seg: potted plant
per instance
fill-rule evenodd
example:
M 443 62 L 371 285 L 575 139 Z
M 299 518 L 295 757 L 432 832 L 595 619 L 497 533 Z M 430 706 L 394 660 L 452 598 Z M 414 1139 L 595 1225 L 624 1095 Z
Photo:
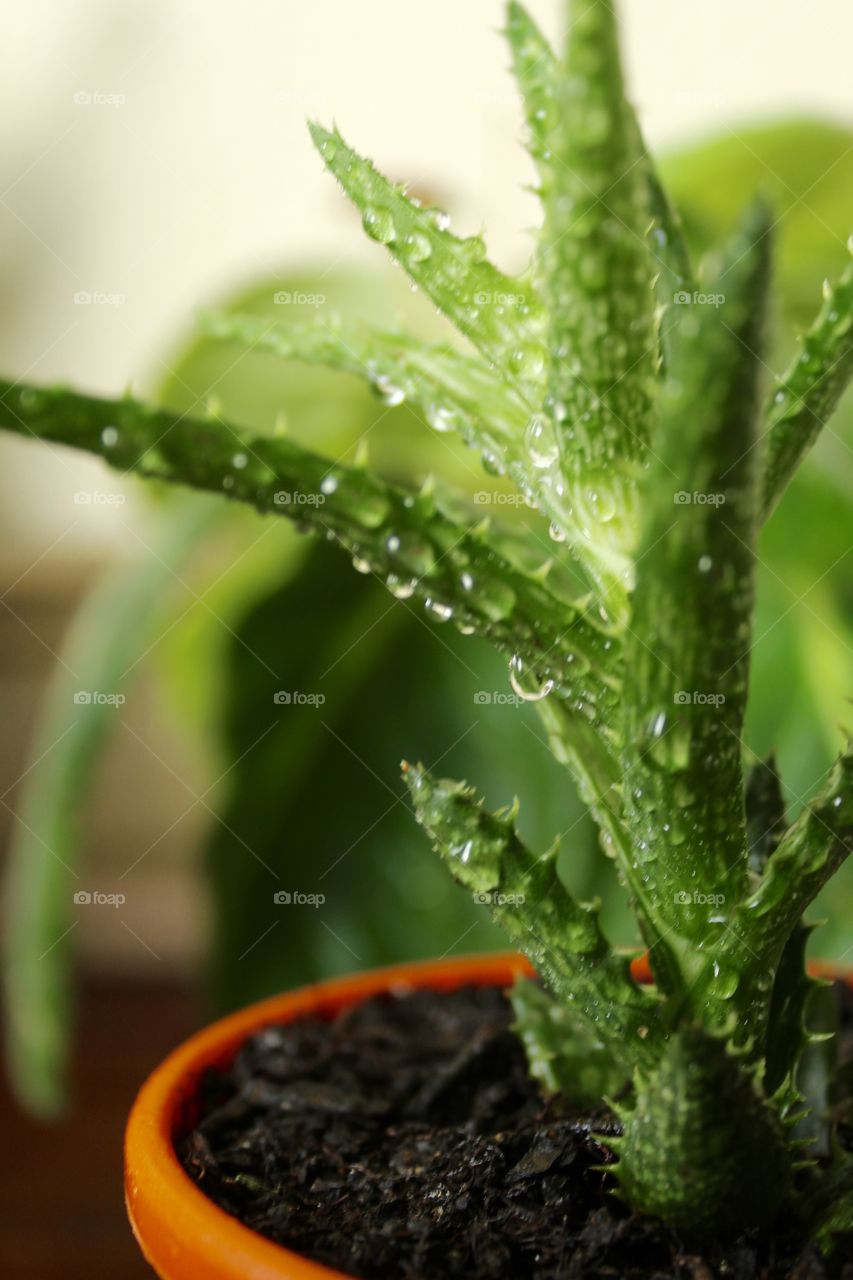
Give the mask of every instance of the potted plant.
M 592 904 L 577 901 L 556 874 L 556 849 L 533 854 L 520 840 L 513 808 L 491 813 L 468 785 L 432 776 L 423 766 L 404 765 L 415 814 L 457 879 L 493 914 L 532 967 L 516 956 L 397 969 L 304 990 L 216 1023 L 172 1056 L 145 1086 L 128 1128 L 127 1183 L 130 1214 L 149 1259 L 162 1276 L 840 1275 L 853 1233 L 853 1161 L 843 1071 L 837 1071 L 839 1008 L 823 980 L 807 974 L 804 912 L 850 851 L 853 839 L 853 755 L 843 752 L 816 795 L 789 826 L 771 762 L 745 767 L 742 729 L 748 688 L 756 536 L 842 394 L 853 369 L 853 270 L 826 287 L 823 305 L 788 372 L 767 388 L 763 352 L 772 255 L 772 214 L 757 205 L 700 279 L 625 98 L 613 9 L 604 0 L 576 0 L 564 56 L 558 60 L 520 5 L 510 3 L 508 33 L 538 169 L 543 224 L 528 274 L 505 276 L 487 258 L 479 237 L 457 238 L 443 212 L 424 208 L 388 182 L 337 133 L 311 127 L 325 162 L 361 211 L 364 225 L 459 329 L 468 348 L 343 327 L 278 327 L 233 315 L 212 317 L 209 329 L 228 340 L 363 373 L 389 405 L 406 398 L 438 432 L 458 430 L 491 474 L 509 477 L 519 501 L 541 515 L 541 529 L 475 519 L 457 500 L 432 484 L 418 494 L 213 415 L 202 419 L 20 382 L 0 385 L 0 422 L 6 428 L 101 454 L 109 463 L 141 475 L 223 494 L 279 514 L 343 547 L 359 572 L 376 574 L 402 600 L 421 601 L 435 621 L 488 637 L 509 659 L 509 678 L 516 697 L 536 703 L 555 755 L 577 781 L 613 860 L 647 945 L 648 970 L 609 945 Z M 506 489 L 482 489 L 477 517 L 497 506 Z

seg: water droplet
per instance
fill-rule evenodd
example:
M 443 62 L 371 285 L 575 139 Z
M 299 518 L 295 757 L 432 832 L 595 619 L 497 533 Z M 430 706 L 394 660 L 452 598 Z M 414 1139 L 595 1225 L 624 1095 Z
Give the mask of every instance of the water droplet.
M 554 522 L 550 523 L 548 532 L 551 539 L 557 543 L 565 543 L 567 535 L 564 530 Z
M 708 573 L 712 567 L 713 563 L 712 559 L 709 555 L 704 555 L 699 558 L 698 565 L 699 571 L 702 573 Z
M 430 403 L 425 410 L 426 420 L 433 429 L 439 432 L 444 433 L 452 431 L 455 426 L 455 411 L 443 405 Z
M 494 453 L 486 451 L 481 456 L 481 464 L 483 468 L 488 474 L 501 477 L 504 473 L 504 468 L 499 458 Z
M 544 353 L 540 347 L 527 344 L 517 348 L 511 353 L 510 362 L 515 372 L 526 378 L 535 379 L 543 372 L 545 365 Z
M 500 621 L 508 616 L 516 603 L 516 595 L 511 587 L 498 579 L 493 579 L 489 581 L 480 583 L 477 591 L 476 602 L 479 609 L 486 617 L 495 622 Z
M 234 468 L 240 470 L 246 468 L 248 461 L 248 455 L 244 452 L 241 451 L 236 453 L 232 456 L 231 463 Z
M 510 659 L 509 670 L 510 685 L 518 697 L 527 702 L 533 702 L 541 700 L 548 696 L 554 687 L 554 681 L 549 678 L 540 683 L 534 675 L 526 671 L 524 662 L 520 655 L 515 655 Z
M 665 712 L 660 712 L 655 716 L 650 725 L 649 731 L 652 737 L 657 738 L 661 737 L 665 730 L 667 725 L 667 716 Z
M 330 474 L 324 477 L 320 485 L 321 492 L 327 496 L 335 493 L 338 487 L 338 480 L 336 476 Z
M 447 622 L 453 617 L 453 611 L 452 607 L 428 597 L 424 601 L 425 608 L 429 612 L 440 622 Z
M 530 419 L 525 430 L 525 443 L 529 457 L 534 466 L 538 468 L 546 468 L 552 466 L 556 461 L 559 455 L 559 447 L 554 429 L 548 418 L 541 414 L 536 414 Z
M 387 375 L 380 375 L 375 379 L 374 384 L 377 390 L 385 403 L 391 407 L 397 406 L 403 402 L 405 398 L 405 393 L 404 389 L 392 383 L 390 379 Z
M 107 425 L 101 432 L 101 441 L 104 447 L 109 448 L 113 447 L 118 443 L 119 437 L 119 433 L 118 428 L 112 425 Z
M 364 210 L 362 221 L 365 230 L 373 239 L 385 244 L 393 242 L 396 236 L 396 230 L 392 215 L 387 209 L 368 207 Z
M 417 585 L 415 579 L 401 580 L 397 575 L 389 574 L 386 580 L 386 583 L 391 592 L 397 599 L 404 600 L 411 598 L 415 591 Z
M 735 969 L 723 970 L 717 961 L 713 963 L 713 977 L 711 988 L 715 996 L 724 999 L 729 999 L 735 994 L 740 982 L 740 976 Z
M 464 590 L 469 591 L 474 587 L 474 577 L 467 571 L 460 574 L 460 584 Z
M 434 208 L 427 211 L 426 215 L 436 228 L 441 231 L 447 231 L 450 225 L 450 215 L 445 211 L 438 208 Z
M 429 238 L 420 232 L 416 232 L 407 236 L 405 240 L 406 255 L 409 260 L 418 263 L 427 260 L 431 255 L 432 250 Z
M 356 555 L 352 559 L 353 568 L 358 572 L 362 574 L 369 574 L 371 571 L 371 566 L 368 560 Z

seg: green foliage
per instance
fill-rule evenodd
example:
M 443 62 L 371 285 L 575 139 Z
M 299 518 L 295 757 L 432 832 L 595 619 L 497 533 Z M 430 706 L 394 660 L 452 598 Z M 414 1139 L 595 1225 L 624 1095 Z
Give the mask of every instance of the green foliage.
M 120 689 L 138 654 L 154 641 L 176 577 L 215 515 L 210 503 L 196 499 L 169 524 L 155 544 L 155 554 L 131 574 L 124 566 L 102 582 L 78 615 L 65 648 L 63 663 L 55 668 L 33 753 L 31 776 L 27 778 L 9 851 L 4 917 L 6 1039 L 10 1076 L 19 1095 L 38 1114 L 49 1117 L 61 1111 L 70 1016 L 70 946 L 76 921 L 69 916 L 72 897 L 81 884 L 80 808 L 92 784 L 92 765 L 115 719 L 114 709 L 102 703 L 78 704 L 75 695 L 82 689 Z
M 581 1093 L 599 1097 L 624 1082 L 616 1178 L 631 1204 L 697 1236 L 768 1225 L 783 1208 L 810 1213 L 793 1173 L 804 1157 L 799 1101 L 812 1091 L 799 1069 L 816 1036 L 806 1025 L 813 989 L 804 975 L 805 910 L 850 852 L 853 841 L 853 755 L 842 754 L 820 793 L 787 828 L 773 788 L 746 787 L 743 747 L 758 531 L 850 379 L 850 272 L 829 293 L 788 374 L 766 393 L 766 316 L 772 253 L 769 218 L 760 207 L 745 216 L 696 290 L 688 251 L 624 95 L 614 14 L 605 0 L 575 0 L 564 57 L 556 58 L 518 4 L 510 6 L 509 43 L 527 104 L 544 219 L 529 272 L 510 278 L 489 264 L 482 240 L 451 235 L 442 212 L 422 209 L 333 133 L 311 127 L 320 153 L 378 240 L 467 340 L 473 353 L 392 334 L 324 326 L 279 331 L 233 315 L 210 322 L 222 337 L 362 374 L 390 405 L 406 398 L 438 430 L 454 425 L 492 473 L 506 473 L 542 524 L 504 532 L 434 485 L 417 493 L 353 466 L 334 463 L 290 440 L 247 432 L 214 412 L 206 420 L 141 405 L 13 384 L 0 384 L 0 426 L 93 451 L 123 470 L 219 493 L 285 517 L 345 548 L 360 571 L 382 578 L 398 598 L 420 600 L 434 618 L 486 639 L 507 656 L 515 693 L 538 706 L 553 754 L 571 772 L 600 827 L 649 949 L 654 985 L 643 988 L 600 928 L 596 905 L 577 901 L 557 875 L 557 850 L 534 855 L 515 831 L 515 808 L 491 813 L 469 786 L 404 766 L 416 815 L 454 875 L 531 958 L 547 990 L 515 997 L 519 1029 L 540 1080 L 562 1088 L 587 1047 Z M 849 1205 L 846 1174 L 824 1173 Z M 849 1220 L 839 1212 L 821 1238 Z

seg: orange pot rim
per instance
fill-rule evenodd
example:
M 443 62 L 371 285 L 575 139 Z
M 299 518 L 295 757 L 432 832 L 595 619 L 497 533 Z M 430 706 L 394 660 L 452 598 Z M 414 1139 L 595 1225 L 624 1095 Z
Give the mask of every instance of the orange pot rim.
M 500 952 L 457 958 L 399 964 L 314 984 L 258 1002 L 210 1024 L 175 1049 L 149 1076 L 133 1104 L 125 1134 L 125 1198 L 132 1229 L 146 1259 L 163 1280 L 353 1280 L 343 1273 L 307 1259 L 263 1237 L 224 1211 L 205 1195 L 180 1165 L 173 1145 L 176 1134 L 187 1127 L 201 1074 L 210 1066 L 226 1067 L 246 1037 L 264 1027 L 310 1014 L 330 1016 L 369 997 L 386 992 L 398 993 L 423 988 L 447 992 L 467 984 L 510 986 L 518 976 L 530 976 L 533 971 L 527 959 L 514 952 Z M 638 982 L 651 979 L 646 956 L 637 956 L 631 969 Z M 811 972 L 853 980 L 853 976 L 830 965 L 814 964 Z

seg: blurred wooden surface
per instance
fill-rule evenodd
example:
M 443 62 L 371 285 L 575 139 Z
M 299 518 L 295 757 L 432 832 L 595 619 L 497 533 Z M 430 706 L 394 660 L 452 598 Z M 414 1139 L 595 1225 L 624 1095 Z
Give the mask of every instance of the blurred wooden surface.
M 42 1127 L 23 1115 L 12 1100 L 5 1079 L 0 1086 L 0 1275 L 6 1280 L 149 1280 L 154 1275 L 144 1262 L 127 1225 L 122 1196 L 122 1138 L 125 1119 L 136 1090 L 157 1061 L 202 1022 L 198 1000 L 185 980 L 145 978 L 106 979 L 103 975 L 83 982 L 74 1066 L 75 1100 L 67 1121 Z

